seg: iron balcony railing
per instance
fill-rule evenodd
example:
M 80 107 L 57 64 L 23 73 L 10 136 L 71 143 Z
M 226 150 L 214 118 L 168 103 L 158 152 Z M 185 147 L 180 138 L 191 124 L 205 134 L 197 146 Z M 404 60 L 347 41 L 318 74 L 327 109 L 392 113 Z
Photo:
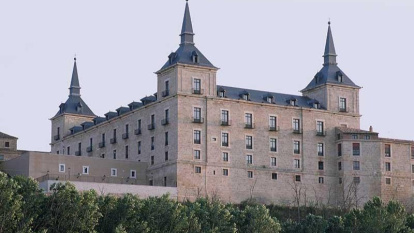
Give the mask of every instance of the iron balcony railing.
M 169 90 L 165 90 L 163 91 L 162 92 L 162 97 L 170 96 L 168 95 L 170 94 Z
M 204 123 L 204 118 L 194 118 L 193 116 L 193 123 Z
M 164 125 L 168 125 L 169 123 L 169 118 L 164 118 L 166 119 L 162 119 L 161 124 Z
M 104 148 L 105 146 L 105 142 L 100 142 L 99 144 L 99 148 Z
M 192 92 L 192 94 L 203 95 L 204 93 L 204 89 L 194 89 L 193 87 Z
M 81 151 L 76 151 L 75 154 L 77 156 L 81 156 L 82 155 Z
M 122 135 L 122 139 L 128 139 L 129 137 L 129 133 L 125 133 Z
M 89 147 L 88 146 L 86 150 L 88 153 L 92 152 L 93 148 L 94 147 L 90 146 Z
M 280 129 L 280 127 L 278 126 L 269 126 L 269 131 L 279 131 Z
M 221 120 L 221 126 L 231 126 L 231 120 Z
M 303 133 L 302 129 L 293 129 L 293 133 L 298 134 L 302 134 Z
M 255 124 L 253 123 L 245 123 L 245 127 L 243 128 L 248 129 L 254 129 L 255 128 Z
M 117 143 L 117 139 L 115 138 L 111 138 L 110 141 L 111 144 L 113 144 Z
M 326 136 L 327 132 L 325 131 L 317 131 L 316 134 L 316 136 Z
M 141 129 L 135 129 L 134 131 L 135 135 L 140 135 L 141 133 Z
M 56 141 L 60 140 L 60 135 L 55 135 L 54 138 L 55 142 Z
M 148 125 L 148 130 L 154 130 L 155 128 L 155 123 L 152 123 Z

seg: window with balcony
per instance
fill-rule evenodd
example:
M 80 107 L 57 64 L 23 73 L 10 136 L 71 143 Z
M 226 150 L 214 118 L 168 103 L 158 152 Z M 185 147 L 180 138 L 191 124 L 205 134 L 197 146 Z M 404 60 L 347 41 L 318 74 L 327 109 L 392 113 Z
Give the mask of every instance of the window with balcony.
M 337 150 L 338 156 L 342 156 L 342 144 L 337 144 Z
M 301 165 L 300 167 L 300 159 L 294 159 L 294 168 L 299 169 L 300 169 Z
M 202 94 L 201 83 L 201 79 L 193 79 L 193 94 Z
M 277 117 L 275 116 L 270 116 L 269 119 L 269 131 L 278 131 L 277 122 Z
M 253 177 L 253 171 L 247 171 L 247 177 L 252 179 Z
M 318 164 L 318 170 L 324 170 L 324 162 L 323 161 L 319 161 Z
M 113 144 L 115 144 L 117 141 L 117 130 L 115 129 L 113 129 L 113 134 L 111 140 L 110 138 L 110 143 Z
M 169 109 L 165 109 L 164 112 L 164 118 L 161 123 L 163 124 L 161 125 L 168 125 L 169 123 Z
M 322 121 L 317 121 L 317 132 L 316 130 L 317 136 L 325 136 L 324 126 L 324 122 Z
M 247 164 L 249 165 L 253 164 L 253 155 L 247 155 L 246 158 Z
M 223 176 L 228 176 L 229 174 L 229 173 L 228 169 L 223 169 Z
M 155 114 L 152 114 L 150 118 L 150 124 L 148 126 L 148 130 L 154 130 L 155 128 Z
M 276 157 L 271 157 L 270 165 L 273 167 L 276 167 L 277 163 L 276 162 Z
M 324 156 L 324 144 L 322 143 L 318 143 L 317 146 L 317 150 L 318 156 Z
M 92 152 L 93 148 L 93 138 L 90 138 L 89 141 L 89 147 L 87 147 L 87 151 L 88 153 Z
M 165 82 L 165 88 L 163 92 L 162 93 L 162 97 L 170 96 L 169 95 L 170 90 L 169 85 L 169 80 L 168 80 L 166 81 Z
M 194 152 L 194 159 L 196 160 L 200 160 L 201 158 L 201 151 L 199 150 L 194 150 L 193 154 Z
M 221 138 L 221 145 L 224 147 L 228 147 L 229 145 L 229 133 L 223 132 Z
M 99 148 L 104 148 L 105 146 L 105 140 L 106 142 L 105 136 L 106 138 L 105 133 L 102 133 L 101 138 L 101 142 L 99 144 Z
M 193 112 L 193 122 L 196 123 L 203 123 L 204 120 L 203 119 L 201 116 L 201 108 L 197 107 L 194 107 Z
M 293 123 L 292 128 L 293 126 L 293 132 L 296 133 L 301 133 L 300 124 L 300 119 L 293 119 Z
M 347 112 L 347 107 L 346 98 L 342 98 L 342 96 L 339 100 L 339 111 L 342 112 Z
M 246 136 L 245 139 L 246 149 L 253 149 L 253 137 L 251 136 Z
M 221 113 L 221 125 L 224 126 L 228 126 L 230 125 L 229 116 L 229 111 L 227 110 L 222 110 Z
M 360 154 L 360 143 L 354 143 L 352 144 L 353 150 L 353 156 L 359 156 Z
M 385 144 L 385 157 L 391 157 L 391 145 L 389 144 Z
M 195 168 L 195 173 L 199 173 L 197 174 L 201 173 L 201 167 L 197 166 Z
M 353 170 L 360 170 L 360 162 L 358 161 L 353 161 Z
M 391 170 L 391 163 L 389 162 L 385 162 L 385 171 L 390 172 Z
M 254 128 L 253 121 L 253 115 L 250 113 L 245 113 L 245 128 L 249 129 L 253 129 Z
M 201 144 L 201 131 L 199 130 L 194 130 L 194 144 Z
M 222 156 L 224 162 L 228 162 L 229 160 L 229 153 L 228 152 L 224 152 L 223 151 Z
M 122 136 L 123 139 L 128 139 L 129 137 L 129 124 L 126 124 L 125 127 L 125 131 L 123 135 Z
M 300 154 L 300 141 L 294 141 L 293 145 L 294 143 L 294 154 Z
M 140 118 L 137 122 L 137 129 L 135 131 L 135 135 L 140 135 L 142 132 L 142 122 Z
M 273 152 L 277 152 L 277 139 L 275 138 L 270 138 L 270 151 Z
M 82 154 L 82 143 L 79 142 L 78 145 L 78 151 L 75 152 L 76 157 L 77 156 L 81 156 Z

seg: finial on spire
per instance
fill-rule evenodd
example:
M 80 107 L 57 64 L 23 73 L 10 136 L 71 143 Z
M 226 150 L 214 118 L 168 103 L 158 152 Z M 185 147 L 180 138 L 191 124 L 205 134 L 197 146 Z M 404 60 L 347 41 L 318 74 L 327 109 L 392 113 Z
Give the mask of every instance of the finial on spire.
M 326 41 L 325 50 L 323 57 L 324 57 L 324 66 L 331 65 L 337 65 L 336 58 L 337 54 L 336 53 L 332 34 L 330 25 L 331 23 L 330 19 L 329 18 L 328 25 L 328 29 Z
M 331 25 L 331 21 L 329 17 L 328 25 L 330 26 Z
M 74 55 L 74 60 L 76 63 L 77 58 L 76 57 L 76 52 Z
M 70 91 L 70 95 L 68 96 L 80 96 L 80 87 L 78 75 L 77 68 L 76 59 L 76 55 L 75 53 L 74 60 L 74 65 L 73 70 L 70 87 L 69 89 Z

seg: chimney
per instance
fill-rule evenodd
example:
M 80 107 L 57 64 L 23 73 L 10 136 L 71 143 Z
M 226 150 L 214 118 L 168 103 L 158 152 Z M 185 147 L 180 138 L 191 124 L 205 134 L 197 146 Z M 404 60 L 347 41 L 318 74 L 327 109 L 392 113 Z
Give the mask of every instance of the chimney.
M 369 128 L 370 133 L 371 132 L 373 132 L 373 127 L 371 125 Z

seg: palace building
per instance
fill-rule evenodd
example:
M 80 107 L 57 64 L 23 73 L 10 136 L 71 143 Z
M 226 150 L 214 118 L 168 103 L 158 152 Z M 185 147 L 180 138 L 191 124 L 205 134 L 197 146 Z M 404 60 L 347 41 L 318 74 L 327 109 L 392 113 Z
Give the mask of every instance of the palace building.
M 177 187 L 178 199 L 192 199 L 202 196 L 217 197 L 224 201 L 239 202 L 251 198 L 267 203 L 290 203 L 298 198 L 301 203 L 312 201 L 338 206 L 362 204 L 374 196 L 379 196 L 386 200 L 395 198 L 408 203 L 413 193 L 414 171 L 414 142 L 382 138 L 372 130 L 360 130 L 359 87 L 339 68 L 330 23 L 328 28 L 322 68 L 298 95 L 275 93 L 270 90 L 262 91 L 218 85 L 218 68 L 211 63 L 195 45 L 193 29 L 188 2 L 186 4 L 181 34 L 181 42 L 177 50 L 169 55 L 167 61 L 157 72 L 157 93 L 100 116 L 96 116 L 81 97 L 77 64 L 75 59 L 68 100 L 60 105 L 57 113 L 52 119 L 51 152 L 63 156 L 86 156 L 110 160 L 121 160 L 145 163 L 146 185 Z

